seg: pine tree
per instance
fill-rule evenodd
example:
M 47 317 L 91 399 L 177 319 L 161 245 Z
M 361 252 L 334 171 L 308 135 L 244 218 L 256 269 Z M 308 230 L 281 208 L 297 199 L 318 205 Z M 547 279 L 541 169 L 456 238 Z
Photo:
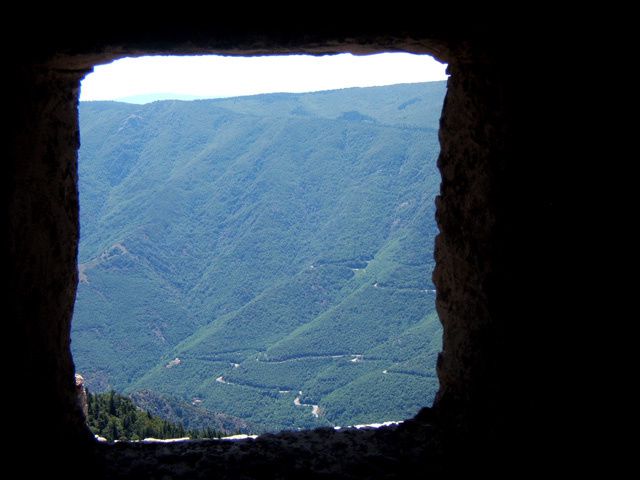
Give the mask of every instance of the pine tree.
M 106 393 L 88 395 L 89 414 L 87 422 L 93 433 L 105 437 L 110 441 L 119 440 L 139 440 L 150 437 L 159 438 L 180 438 L 184 437 L 197 438 L 218 438 L 220 433 L 210 427 L 199 429 L 186 429 L 183 423 L 173 423 L 153 415 L 149 412 L 138 409 L 130 399 L 111 391 Z
M 110 390 L 108 399 L 109 403 L 109 405 L 108 410 L 110 415 L 116 415 L 115 390 Z

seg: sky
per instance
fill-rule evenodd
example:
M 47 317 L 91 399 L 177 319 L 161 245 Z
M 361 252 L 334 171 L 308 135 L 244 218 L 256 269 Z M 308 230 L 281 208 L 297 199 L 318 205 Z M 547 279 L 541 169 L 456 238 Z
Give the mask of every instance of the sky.
M 96 66 L 93 72 L 83 78 L 80 101 L 107 100 L 129 101 L 139 103 L 145 100 L 129 97 L 150 96 L 160 98 L 216 98 L 278 92 L 305 92 L 355 87 L 375 86 L 443 80 L 447 78 L 445 71 L 446 65 L 438 62 L 430 56 L 401 53 L 385 53 L 376 55 L 356 56 L 349 54 L 318 56 L 299 55 L 247 57 L 213 56 L 151 56 L 121 59 L 105 65 Z

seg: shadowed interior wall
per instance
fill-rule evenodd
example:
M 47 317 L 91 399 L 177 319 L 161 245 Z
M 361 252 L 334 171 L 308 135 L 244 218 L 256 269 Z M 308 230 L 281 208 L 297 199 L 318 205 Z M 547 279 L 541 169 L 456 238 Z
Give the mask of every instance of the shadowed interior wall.
M 442 176 L 441 193 L 437 200 L 437 219 L 441 232 L 436 241 L 436 264 L 437 309 L 444 327 L 443 351 L 437 364 L 441 388 L 427 422 L 436 429 L 430 444 L 445 459 L 453 456 L 447 448 L 480 456 L 490 465 L 499 446 L 513 453 L 513 445 L 506 437 L 525 428 L 531 442 L 536 436 L 540 382 L 544 376 L 533 359 L 545 336 L 531 326 L 548 308 L 549 300 L 540 300 L 530 289 L 542 280 L 551 249 L 541 233 L 549 222 L 548 183 L 537 168 L 541 145 L 533 145 L 529 130 L 543 115 L 543 94 L 531 91 L 536 77 L 528 77 L 528 66 L 513 56 L 519 36 L 506 43 L 496 43 L 490 26 L 464 33 L 460 29 L 406 32 L 390 29 L 371 32 L 328 31 L 261 33 L 209 29 L 191 30 L 187 27 L 177 30 L 85 31 L 83 36 L 51 33 L 50 42 L 23 46 L 24 51 L 15 54 L 9 79 L 12 95 L 9 101 L 9 155 L 5 163 L 4 221 L 7 228 L 6 245 L 10 328 L 8 338 L 20 366 L 11 382 L 28 379 L 30 393 L 14 406 L 21 442 L 32 442 L 34 432 L 47 432 L 53 463 L 71 462 L 81 451 L 90 459 L 93 446 L 76 403 L 69 329 L 77 281 L 76 260 L 78 237 L 77 157 L 78 137 L 77 108 L 79 81 L 92 66 L 126 54 L 222 52 L 238 54 L 368 52 L 398 50 L 435 54 L 449 64 L 450 78 L 441 121 L 439 166 Z
M 48 432 L 55 439 L 69 441 L 81 431 L 82 422 L 78 414 L 75 396 L 72 392 L 73 363 L 69 353 L 70 325 L 77 281 L 76 262 L 78 239 L 77 149 L 80 145 L 77 119 L 78 83 L 81 76 L 78 72 L 51 71 L 45 68 L 23 68 L 15 72 L 15 87 L 13 94 L 12 150 L 8 166 L 11 173 L 6 177 L 8 239 L 9 317 L 15 320 L 9 325 L 16 330 L 7 346 L 16 348 L 16 364 L 20 365 L 19 372 L 29 386 L 29 394 L 21 396 L 20 431 L 33 422 L 34 428 Z

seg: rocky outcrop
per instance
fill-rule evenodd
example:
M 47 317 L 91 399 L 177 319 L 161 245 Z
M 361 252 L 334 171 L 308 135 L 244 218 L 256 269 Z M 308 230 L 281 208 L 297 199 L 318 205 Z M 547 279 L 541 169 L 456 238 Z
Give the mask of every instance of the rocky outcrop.
M 85 419 L 88 419 L 88 405 L 87 390 L 84 384 L 84 378 L 79 374 L 75 374 L 75 385 L 78 402 L 83 413 Z

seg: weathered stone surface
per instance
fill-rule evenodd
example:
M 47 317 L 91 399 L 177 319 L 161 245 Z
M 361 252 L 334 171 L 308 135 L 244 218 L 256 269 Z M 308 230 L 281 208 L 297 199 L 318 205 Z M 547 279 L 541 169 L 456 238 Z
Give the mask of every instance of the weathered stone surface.
M 87 391 L 84 385 L 84 379 L 81 375 L 76 373 L 75 375 L 75 379 L 76 395 L 82 412 L 85 419 L 88 418 L 88 404 Z
M 30 394 L 11 404 L 13 448 L 38 460 L 20 464 L 25 479 L 30 468 L 43 467 L 48 471 L 93 478 L 289 478 L 402 478 L 465 471 L 505 472 L 512 465 L 542 465 L 549 448 L 540 449 L 541 430 L 553 408 L 545 395 L 544 383 L 555 370 L 543 354 L 550 333 L 539 322 L 553 323 L 553 298 L 539 293 L 549 272 L 552 247 L 549 239 L 550 183 L 554 162 L 561 163 L 539 129 L 554 106 L 547 97 L 550 89 L 530 59 L 543 60 L 529 40 L 531 32 L 503 29 L 501 22 L 469 28 L 451 21 L 437 28 L 435 20 L 419 29 L 404 27 L 333 28 L 247 29 L 184 24 L 173 29 L 159 25 L 101 26 L 48 23 L 24 33 L 22 42 L 13 49 L 6 70 L 9 153 L 4 162 L 3 222 L 7 233 L 3 246 L 8 284 L 7 332 L 5 336 L 14 348 L 10 357 L 22 377 L 29 378 Z M 437 217 L 441 232 L 436 243 L 437 306 L 444 328 L 444 343 L 438 366 L 441 387 L 433 410 L 426 409 L 410 422 L 376 431 L 321 431 L 279 434 L 236 443 L 202 442 L 179 444 L 97 444 L 87 430 L 77 400 L 69 341 L 69 329 L 77 279 L 78 206 L 76 153 L 78 145 L 77 98 L 80 78 L 93 66 L 130 53 L 226 53 L 230 54 L 370 52 L 388 50 L 432 53 L 449 63 L 450 78 L 440 128 L 442 188 L 437 203 Z M 5 380 L 20 385 L 18 377 Z
M 76 151 L 79 145 L 77 118 L 77 98 L 81 73 L 52 70 L 21 65 L 11 72 L 14 87 L 8 100 L 12 121 L 8 131 L 12 140 L 6 165 L 4 221 L 9 235 L 6 247 L 9 308 L 7 318 L 11 318 L 9 347 L 15 348 L 12 358 L 22 374 L 29 378 L 30 395 L 23 396 L 22 402 L 31 422 L 61 442 L 89 438 L 76 397 L 73 362 L 69 351 L 71 318 L 77 280 L 78 205 Z
M 337 431 L 329 428 L 298 432 L 289 432 L 261 436 L 254 440 L 231 441 L 197 441 L 168 444 L 128 444 L 100 445 L 99 456 L 104 459 L 106 478 L 145 478 L 149 471 L 149 465 L 157 465 L 152 478 L 210 478 L 230 479 L 245 478 L 324 478 L 341 479 L 405 477 L 436 475 L 441 462 L 434 461 L 433 456 L 426 453 L 434 428 L 429 424 L 412 421 L 405 425 L 375 429 L 345 429 Z

